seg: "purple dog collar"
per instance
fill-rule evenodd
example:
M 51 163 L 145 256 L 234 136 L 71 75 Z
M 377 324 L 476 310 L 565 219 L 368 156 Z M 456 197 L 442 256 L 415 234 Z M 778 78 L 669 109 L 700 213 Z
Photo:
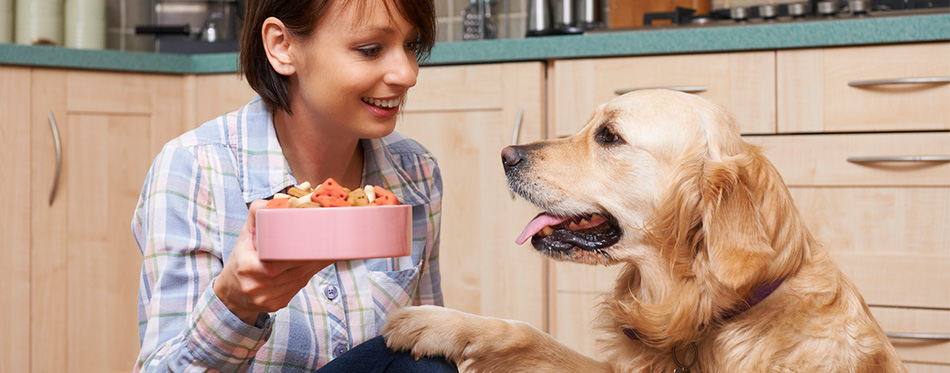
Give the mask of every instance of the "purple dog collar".
M 744 303 L 735 309 L 724 312 L 720 317 L 720 321 L 726 321 L 746 311 L 762 301 L 775 291 L 784 281 L 786 277 L 783 277 L 778 280 L 761 285 L 754 289 L 750 298 Z M 629 338 L 635 341 L 643 339 L 644 335 L 635 329 L 629 328 L 625 328 L 621 331 Z

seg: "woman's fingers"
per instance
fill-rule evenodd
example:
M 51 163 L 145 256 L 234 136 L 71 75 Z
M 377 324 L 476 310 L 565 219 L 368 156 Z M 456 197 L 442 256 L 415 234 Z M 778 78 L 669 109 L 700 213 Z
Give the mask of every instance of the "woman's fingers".
M 256 200 L 249 205 L 248 216 L 237 243 L 222 272 L 215 281 L 215 291 L 230 310 L 247 322 L 253 322 L 258 312 L 273 312 L 285 307 L 290 301 L 319 271 L 333 263 L 333 261 L 303 260 L 283 261 L 261 261 L 258 256 L 254 238 L 256 211 L 267 205 L 265 200 Z

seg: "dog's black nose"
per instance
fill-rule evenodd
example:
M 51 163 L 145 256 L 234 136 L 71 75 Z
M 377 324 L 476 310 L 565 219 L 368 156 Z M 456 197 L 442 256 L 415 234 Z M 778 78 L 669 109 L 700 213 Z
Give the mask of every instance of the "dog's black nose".
M 515 146 L 508 146 L 502 150 L 502 160 L 505 170 L 508 170 L 516 166 L 523 161 L 523 151 L 521 147 Z

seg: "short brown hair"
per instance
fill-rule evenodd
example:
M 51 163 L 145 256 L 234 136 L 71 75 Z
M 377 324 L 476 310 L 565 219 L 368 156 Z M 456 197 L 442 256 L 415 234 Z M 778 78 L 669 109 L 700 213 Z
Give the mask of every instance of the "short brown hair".
M 288 79 L 275 71 L 268 61 L 261 34 L 263 22 L 269 17 L 274 17 L 283 22 L 291 36 L 304 39 L 312 35 L 317 25 L 332 7 L 338 3 L 343 6 L 356 6 L 360 12 L 375 0 L 249 0 L 246 4 L 240 38 L 239 71 L 272 111 L 279 109 L 290 113 Z M 419 37 L 416 57 L 419 62 L 424 61 L 428 57 L 435 42 L 436 24 L 434 5 L 432 0 L 385 0 L 386 7 L 391 16 L 393 4 L 398 13 L 417 29 Z

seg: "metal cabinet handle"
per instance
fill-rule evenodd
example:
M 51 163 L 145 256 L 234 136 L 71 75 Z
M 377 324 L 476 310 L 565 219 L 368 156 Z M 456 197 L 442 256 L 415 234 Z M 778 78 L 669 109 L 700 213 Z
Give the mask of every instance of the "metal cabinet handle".
M 920 77 L 916 78 L 905 78 L 889 79 L 875 80 L 853 81 L 849 82 L 848 85 L 854 87 L 869 86 L 893 84 L 923 84 L 946 83 L 950 83 L 950 77 Z
M 950 334 L 924 333 L 909 333 L 889 332 L 884 333 L 890 338 L 913 339 L 936 340 L 950 340 Z
M 519 107 L 519 108 L 516 120 L 511 139 L 511 145 L 517 145 L 519 141 L 521 125 L 523 119 L 524 111 L 523 107 Z
M 644 88 L 622 89 L 615 90 L 615 94 L 622 95 L 631 92 L 640 90 L 657 89 L 664 89 L 683 92 L 688 93 L 697 93 L 705 91 L 709 89 L 705 86 L 668 86 L 666 87 L 650 87 Z
M 511 138 L 511 143 L 509 144 L 513 146 L 519 143 L 520 132 L 522 121 L 523 121 L 524 111 L 523 107 L 519 107 L 519 108 L 515 124 Z M 512 200 L 516 198 L 515 192 L 509 189 L 509 193 Z
M 939 155 L 931 156 L 924 155 L 922 156 L 902 156 L 860 157 L 851 157 L 847 158 L 847 162 L 858 163 L 894 162 L 950 162 L 950 156 L 943 156 Z
M 56 165 L 53 183 L 50 194 L 49 201 L 50 207 L 53 203 L 57 188 L 60 174 L 61 164 L 61 145 L 58 128 L 55 121 L 52 110 L 48 115 L 51 131 L 52 131 L 56 154 Z

